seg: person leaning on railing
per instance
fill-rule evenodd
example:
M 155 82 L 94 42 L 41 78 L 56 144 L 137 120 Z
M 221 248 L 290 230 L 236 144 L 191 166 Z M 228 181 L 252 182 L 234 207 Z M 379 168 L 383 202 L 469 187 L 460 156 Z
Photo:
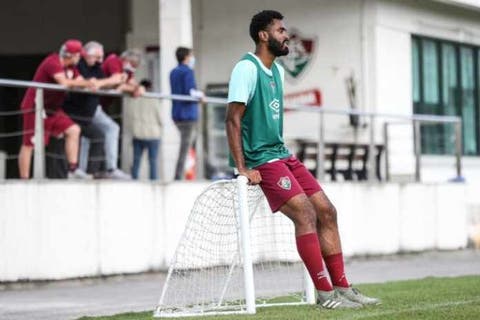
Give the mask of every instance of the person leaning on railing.
M 86 149 L 84 143 L 81 143 L 80 158 L 79 164 L 81 169 L 86 171 L 96 177 L 102 177 L 106 175 L 105 170 L 105 160 L 104 145 L 105 135 L 101 127 L 92 120 L 100 104 L 100 96 L 97 94 L 89 94 L 73 92 L 69 92 L 63 104 L 63 109 L 81 128 L 81 136 L 89 140 L 89 153 Z M 95 82 L 98 88 L 112 88 L 122 83 L 122 77 L 114 77 L 106 79 L 101 66 L 104 55 L 103 45 L 95 41 L 91 41 L 85 44 L 82 56 L 77 66 L 77 68 L 81 76 Z
M 102 65 L 102 70 L 105 78 L 101 82 L 115 82 L 119 85 L 115 87 L 117 91 L 129 93 L 134 97 L 142 96 L 146 90 L 136 82 L 134 75 L 136 68 L 140 65 L 142 58 L 142 53 L 136 49 L 125 50 L 119 57 L 115 54 L 110 54 L 105 60 Z M 112 102 L 112 97 L 103 97 L 97 107 L 92 119 L 92 123 L 96 126 L 101 129 L 105 137 L 104 148 L 106 160 L 105 163 L 107 171 L 103 177 L 114 179 L 131 179 L 130 175 L 117 168 L 118 162 L 118 148 L 120 128 L 118 124 L 103 110 L 103 107 L 108 107 Z M 89 157 L 83 153 L 81 156 L 82 159 Z M 82 153 L 88 148 L 82 148 Z M 120 79 L 120 83 L 116 80 Z
M 61 109 L 65 96 L 65 92 L 45 90 L 44 95 L 44 138 L 45 144 L 48 144 L 50 136 L 65 136 L 65 152 L 69 167 L 68 178 L 90 178 L 87 174 L 78 168 L 78 158 L 80 127 L 71 120 Z M 68 40 L 61 47 L 59 53 L 53 53 L 46 57 L 39 66 L 36 71 L 33 80 L 37 82 L 60 84 L 68 88 L 73 87 L 96 89 L 95 83 L 82 78 L 75 67 L 79 60 L 82 49 L 82 43 L 77 40 Z M 24 132 L 22 144 L 19 155 L 19 174 L 21 179 L 28 179 L 30 175 L 30 170 L 33 147 L 33 142 L 35 127 L 35 98 L 36 92 L 35 88 L 28 88 L 21 103 L 21 108 L 23 112 L 23 128 Z

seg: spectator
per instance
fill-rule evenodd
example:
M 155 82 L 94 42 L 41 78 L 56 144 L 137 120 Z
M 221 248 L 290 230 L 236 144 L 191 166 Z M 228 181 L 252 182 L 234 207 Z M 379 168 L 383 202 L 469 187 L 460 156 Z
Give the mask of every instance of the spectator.
M 104 151 L 104 143 L 105 137 L 103 132 L 92 120 L 100 103 L 100 96 L 93 94 L 72 93 L 68 94 L 63 107 L 64 111 L 81 127 L 82 137 L 89 139 L 90 143 L 89 152 L 86 152 L 88 161 L 88 172 L 94 174 L 95 177 L 103 176 L 101 172 L 106 168 L 103 164 L 105 156 Z M 80 73 L 85 79 L 90 79 L 95 82 L 98 88 L 108 88 L 120 84 L 122 80 L 119 77 L 110 79 L 106 79 L 101 66 L 104 56 L 103 46 L 99 42 L 92 41 L 85 44 L 83 56 L 77 66 Z M 87 169 L 86 161 L 81 166 Z M 82 143 L 81 147 L 85 146 Z
M 102 68 L 107 77 L 116 76 L 123 76 L 125 81 L 116 89 L 129 93 L 134 97 L 140 96 L 145 92 L 145 88 L 139 84 L 135 78 L 135 74 L 136 70 L 142 61 L 142 54 L 140 50 L 136 49 L 130 49 L 123 52 L 120 57 L 115 54 L 110 54 L 103 63 Z
M 110 84 L 117 84 L 116 90 L 130 93 L 135 97 L 142 95 L 145 89 L 136 82 L 134 77 L 134 73 L 141 61 L 141 52 L 135 49 L 124 51 L 120 57 L 115 54 L 110 54 L 105 60 L 102 65 L 102 70 L 105 77 L 104 81 Z M 107 170 L 104 178 L 121 179 L 131 179 L 129 175 L 118 168 L 118 148 L 120 128 L 118 124 L 110 117 L 105 113 L 102 107 L 108 107 L 112 101 L 111 99 L 102 99 L 101 102 L 103 104 L 98 106 L 91 122 L 103 131 L 105 138 L 105 142 L 104 147 L 106 160 L 105 162 Z M 86 158 L 87 147 L 83 148 L 81 159 Z
M 68 164 L 68 178 L 77 178 L 84 179 L 89 177 L 86 173 L 78 168 L 78 153 L 79 145 L 80 127 L 71 120 L 61 109 L 65 97 L 65 93 L 61 91 L 56 91 L 44 90 L 44 108 L 45 112 L 44 127 L 44 143 L 48 144 L 50 136 L 65 135 L 65 151 Z M 53 53 L 46 57 L 38 67 L 32 81 L 48 83 L 56 83 L 68 87 L 81 87 L 95 89 L 95 84 L 79 76 L 78 71 L 75 67 L 79 60 L 82 49 L 82 43 L 77 40 L 68 40 L 61 47 L 59 53 Z M 31 110 L 35 108 L 35 100 L 36 90 L 33 88 L 28 88 L 22 101 L 21 108 L 25 113 L 23 115 L 23 128 L 24 132 L 22 145 L 19 154 L 19 174 L 21 179 L 28 179 L 30 175 L 31 158 L 33 149 L 33 141 L 35 125 L 35 113 Z
M 175 171 L 175 180 L 182 180 L 184 176 L 185 162 L 188 151 L 192 146 L 195 140 L 195 134 L 198 118 L 198 102 L 173 100 L 172 105 L 172 118 L 180 133 L 181 138 L 178 158 Z M 183 47 L 178 47 L 176 51 L 176 57 L 179 65 L 173 69 L 170 74 L 170 82 L 172 94 L 189 95 L 201 99 L 203 98 L 203 92 L 196 90 L 196 84 L 193 70 L 195 62 L 195 58 L 192 49 Z
M 132 177 L 138 180 L 139 169 L 142 155 L 144 150 L 148 149 L 149 169 L 149 178 L 152 180 L 158 180 L 157 164 L 159 144 L 161 143 L 162 127 L 160 103 L 155 99 L 135 99 L 129 104 L 128 109 L 129 118 L 132 124 L 133 146 L 133 156 Z M 143 80 L 139 83 L 150 92 L 152 84 L 149 80 Z

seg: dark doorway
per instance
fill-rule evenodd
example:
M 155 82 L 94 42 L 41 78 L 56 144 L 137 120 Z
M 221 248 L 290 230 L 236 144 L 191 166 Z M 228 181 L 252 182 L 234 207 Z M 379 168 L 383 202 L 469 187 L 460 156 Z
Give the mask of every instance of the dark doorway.
M 26 89 L 15 87 L 6 87 L 0 86 L 0 150 L 7 153 L 6 178 L 18 178 L 18 169 L 16 157 L 20 148 L 22 137 L 21 133 L 22 127 L 22 119 L 21 114 L 11 114 L 11 113 L 20 111 L 20 104 Z M 0 78 L 7 79 L 25 80 L 30 81 L 33 77 L 35 70 L 42 60 L 47 55 L 32 55 L 0 56 Z M 18 132 L 18 135 L 11 136 L 10 135 Z M 2 136 L 8 133 L 9 136 Z

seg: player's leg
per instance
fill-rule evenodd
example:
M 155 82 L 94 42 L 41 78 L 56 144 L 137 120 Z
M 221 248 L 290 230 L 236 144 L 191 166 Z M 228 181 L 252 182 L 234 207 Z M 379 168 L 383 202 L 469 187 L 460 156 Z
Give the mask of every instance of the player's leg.
M 33 142 L 35 123 L 35 114 L 32 112 L 27 112 L 23 114 L 23 138 L 21 147 L 19 153 L 18 161 L 19 171 L 19 175 L 20 179 L 29 179 L 30 175 L 30 171 L 32 155 L 33 151 Z
M 329 308 L 353 308 L 361 306 L 347 300 L 337 297 L 328 279 L 328 275 L 324 267 L 323 262 L 320 245 L 316 230 L 316 213 L 314 207 L 293 175 L 283 160 L 279 160 L 271 163 L 267 163 L 255 168 L 260 171 L 262 177 L 262 181 L 260 185 L 268 201 L 273 212 L 280 211 L 294 222 L 297 249 L 311 277 L 316 289 L 318 290 L 319 302 L 322 307 Z
M 87 179 L 92 178 L 79 168 L 78 167 L 78 158 L 81 130 L 79 125 L 75 123 L 62 111 L 58 111 L 46 119 L 45 127 L 48 128 L 50 135 L 55 136 L 59 136 L 63 134 L 65 137 L 65 154 L 67 159 L 69 172 L 69 178 Z
M 147 145 L 148 149 L 149 169 L 149 174 L 150 180 L 157 180 L 158 178 L 157 162 L 158 156 L 158 152 L 160 141 L 161 140 L 153 139 L 148 141 Z
M 184 176 L 184 169 L 187 156 L 189 150 L 193 143 L 195 130 L 196 122 L 192 121 L 177 121 L 175 123 L 180 133 L 180 143 L 179 152 L 176 165 L 175 174 L 175 180 L 183 180 Z
M 69 164 L 69 167 L 75 166 L 75 170 L 78 164 L 78 160 L 79 142 L 81 132 L 80 128 L 77 124 L 73 124 L 64 131 L 65 135 L 65 149 L 67 160 Z
M 378 299 L 368 297 L 362 294 L 356 289 L 351 287 L 345 275 L 344 261 L 337 219 L 337 213 L 336 209 L 319 185 L 311 173 L 306 169 L 304 165 L 295 158 L 291 158 L 287 163 L 291 169 L 293 174 L 304 190 L 313 206 L 316 214 L 316 229 L 326 267 L 333 285 L 337 294 L 349 300 L 363 305 L 370 304 L 379 304 Z
M 29 179 L 30 171 L 31 161 L 33 150 L 33 146 L 29 146 L 24 144 L 22 144 L 20 150 L 18 160 L 19 171 L 19 175 L 20 179 Z
M 106 177 L 113 179 L 126 180 L 131 179 L 131 176 L 118 168 L 118 155 L 119 141 L 120 127 L 108 114 L 104 112 L 103 108 L 99 105 L 92 119 L 92 123 L 103 131 L 105 138 L 105 143 L 104 147 L 105 155 L 106 160 L 105 163 L 107 171 Z
M 139 170 L 143 151 L 144 149 L 143 145 L 142 140 L 135 138 L 132 139 L 133 149 L 133 159 L 132 172 L 131 172 L 133 179 L 138 179 Z
M 337 213 L 336 209 L 323 191 L 319 191 L 309 197 L 315 209 L 317 216 L 317 233 L 322 246 L 325 263 L 329 272 L 333 285 L 337 287 L 349 288 L 349 283 L 345 275 L 342 249 L 337 220 Z
M 310 199 L 317 213 L 317 231 L 323 251 L 324 260 L 334 287 L 338 294 L 352 301 L 365 305 L 372 305 L 381 303 L 379 299 L 369 297 L 363 294 L 357 289 L 351 287 L 345 274 L 344 261 L 340 237 L 338 229 L 337 218 L 337 213 L 336 209 L 323 191 L 319 191 L 312 195 Z

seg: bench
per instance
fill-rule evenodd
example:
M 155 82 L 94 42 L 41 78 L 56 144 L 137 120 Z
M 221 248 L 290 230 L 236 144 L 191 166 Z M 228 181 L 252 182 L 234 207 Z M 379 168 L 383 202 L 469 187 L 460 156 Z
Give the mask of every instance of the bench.
M 359 143 L 329 142 L 324 143 L 324 163 L 323 167 L 325 171 L 330 177 L 332 181 L 337 181 L 337 174 L 341 174 L 345 180 L 368 180 L 368 174 L 369 144 Z M 300 139 L 296 139 L 295 142 L 297 146 L 297 158 L 304 163 L 311 173 L 315 176 L 318 170 L 317 157 L 318 142 L 314 140 Z M 382 181 L 380 166 L 381 156 L 383 152 L 384 146 L 380 144 L 375 144 L 375 166 L 376 176 L 378 180 Z M 329 166 L 325 166 L 325 163 L 329 163 Z

